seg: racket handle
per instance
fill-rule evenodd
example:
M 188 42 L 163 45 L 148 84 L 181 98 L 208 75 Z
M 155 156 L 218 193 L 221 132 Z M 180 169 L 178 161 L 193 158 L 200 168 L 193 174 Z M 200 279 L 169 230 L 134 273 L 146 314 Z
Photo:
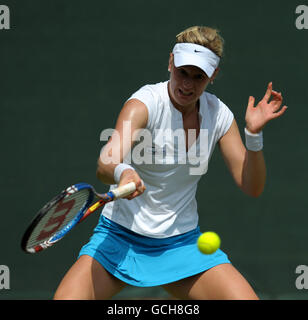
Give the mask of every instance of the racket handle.
M 114 194 L 115 198 L 122 198 L 132 193 L 136 190 L 136 186 L 134 182 L 132 182 L 117 188 L 111 191 Z

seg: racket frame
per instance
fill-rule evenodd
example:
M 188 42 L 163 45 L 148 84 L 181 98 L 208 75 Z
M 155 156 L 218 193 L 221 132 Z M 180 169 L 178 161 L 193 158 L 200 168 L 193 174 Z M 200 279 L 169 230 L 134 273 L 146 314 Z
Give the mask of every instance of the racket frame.
M 78 183 L 67 188 L 60 193 L 47 203 L 37 214 L 34 218 L 25 232 L 22 239 L 21 244 L 22 250 L 28 253 L 36 253 L 41 251 L 51 246 L 60 240 L 74 227 L 80 222 L 84 220 L 88 216 L 106 203 L 111 201 L 115 199 L 115 194 L 111 191 L 104 194 L 98 194 L 92 186 L 86 183 Z M 33 231 L 42 219 L 48 212 L 51 207 L 58 203 L 62 200 L 67 196 L 85 189 L 89 189 L 89 194 L 88 198 L 85 203 L 82 207 L 77 213 L 74 218 L 49 238 L 41 243 L 29 248 L 27 245 L 31 235 Z M 90 205 L 93 201 L 95 197 L 101 199 L 95 203 L 91 207 Z M 106 199 L 102 199 L 103 196 Z

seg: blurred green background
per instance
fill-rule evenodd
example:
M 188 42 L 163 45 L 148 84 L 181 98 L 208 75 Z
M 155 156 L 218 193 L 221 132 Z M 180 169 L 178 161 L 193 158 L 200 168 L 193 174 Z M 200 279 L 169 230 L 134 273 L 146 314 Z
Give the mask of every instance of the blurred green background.
M 258 1 L 199 0 L 185 1 L 181 0 L 81 1 L 40 0 L 6 1 L 1 3 L 10 6 L 11 30 L 0 30 L 0 98 L 1 180 L 0 265 L 7 265 L 10 269 L 11 290 L 0 290 L 0 299 L 50 299 L 64 274 L 75 260 L 80 248 L 89 238 L 98 220 L 98 215 L 91 217 L 54 247 L 37 255 L 25 255 L 20 248 L 20 240 L 25 228 L 40 207 L 58 192 L 70 184 L 83 181 L 92 184 L 101 192 L 109 189 L 95 178 L 96 163 L 102 144 L 99 140 L 101 130 L 114 127 L 117 115 L 126 99 L 142 85 L 168 80 L 167 63 L 177 33 L 192 25 L 206 25 L 218 28 L 225 40 L 225 54 L 217 81 L 207 90 L 215 94 L 231 108 L 243 133 L 245 112 L 249 95 L 262 99 L 269 81 L 273 81 L 274 90 L 282 92 L 285 103 L 289 108 L 283 117 L 270 123 L 264 130 L 264 152 L 267 164 L 267 184 L 263 195 L 258 200 L 246 196 L 236 187 L 223 161 L 217 148 L 210 163 L 207 175 L 201 180 L 198 192 L 201 231 L 214 230 L 221 235 L 223 249 L 237 268 L 251 283 L 262 299 L 307 299 L 308 293 L 295 287 L 297 265 L 308 264 L 307 247 L 307 172 L 308 106 L 307 102 L 308 30 L 298 30 L 295 26 L 297 1 L 262 0 Z M 127 287 L 115 299 L 168 298 L 161 288 L 141 288 Z

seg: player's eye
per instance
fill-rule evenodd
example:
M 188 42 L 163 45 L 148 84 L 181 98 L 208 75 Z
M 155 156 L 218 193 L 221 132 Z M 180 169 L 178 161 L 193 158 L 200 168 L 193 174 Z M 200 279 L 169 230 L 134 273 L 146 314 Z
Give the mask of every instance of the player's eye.
M 184 70 L 186 69 L 180 68 L 179 71 L 181 75 L 186 76 L 189 74 Z
M 202 74 L 197 74 L 195 77 L 196 79 L 201 81 L 205 79 L 205 76 Z

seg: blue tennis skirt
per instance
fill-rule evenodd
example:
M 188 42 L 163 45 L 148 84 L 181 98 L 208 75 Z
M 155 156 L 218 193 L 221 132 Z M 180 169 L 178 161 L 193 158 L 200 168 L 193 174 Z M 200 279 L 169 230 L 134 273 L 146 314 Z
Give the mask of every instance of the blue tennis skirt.
M 128 284 L 139 287 L 148 287 L 157 286 L 173 282 L 200 273 L 217 265 L 230 262 L 226 254 L 219 249 L 211 255 L 201 254 L 196 245 L 197 240 L 201 233 L 199 227 L 187 233 L 172 237 L 159 239 L 147 237 L 135 233 L 101 215 L 100 219 L 89 242 L 83 246 L 79 254 L 78 258 L 83 255 L 88 255 L 96 260 L 111 274 Z

